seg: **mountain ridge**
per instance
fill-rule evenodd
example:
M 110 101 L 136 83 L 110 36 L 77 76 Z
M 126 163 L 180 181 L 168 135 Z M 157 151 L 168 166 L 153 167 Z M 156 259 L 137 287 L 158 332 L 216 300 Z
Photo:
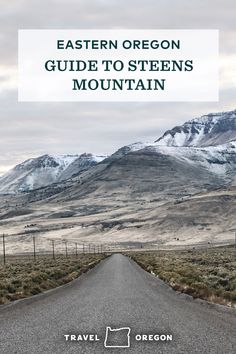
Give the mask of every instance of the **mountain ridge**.
M 43 155 L 33 159 L 29 159 L 18 165 L 4 175 L 0 177 L 0 193 L 11 193 L 26 192 L 79 176 L 78 181 L 80 183 L 100 171 L 107 166 L 128 155 L 144 149 L 152 151 L 152 153 L 166 155 L 170 154 L 173 158 L 185 160 L 188 164 L 192 162 L 204 167 L 217 174 L 226 175 L 226 180 L 232 178 L 236 162 L 235 162 L 236 120 L 236 110 L 219 113 L 212 113 L 187 121 L 182 125 L 166 131 L 163 135 L 154 142 L 138 142 L 124 146 L 119 149 L 109 156 L 102 156 L 86 153 L 79 155 Z M 101 168 L 97 169 L 95 165 L 103 163 Z
M 174 127 L 174 128 L 167 131 L 159 138 L 154 142 L 159 145 L 180 147 L 181 146 L 196 146 L 201 147 L 221 145 L 227 143 L 231 141 L 236 140 L 236 110 L 231 111 L 219 113 L 212 113 L 187 121 L 183 125 Z
M 37 188 L 44 187 L 48 185 L 74 176 L 103 160 L 107 156 L 100 156 L 86 153 L 79 155 L 51 155 L 47 154 L 26 160 L 19 164 L 2 176 L 0 178 L 0 193 L 5 194 L 23 192 L 27 192 Z

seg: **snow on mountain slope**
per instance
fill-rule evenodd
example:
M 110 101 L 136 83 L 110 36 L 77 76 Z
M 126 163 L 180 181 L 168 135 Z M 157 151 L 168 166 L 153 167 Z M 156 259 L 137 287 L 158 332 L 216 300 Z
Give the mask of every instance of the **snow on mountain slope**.
M 158 143 L 152 144 L 144 149 L 161 154 L 171 156 L 179 160 L 185 161 L 186 165 L 198 165 L 205 168 L 210 172 L 214 173 L 231 181 L 235 179 L 236 163 L 236 140 L 229 143 L 221 145 L 216 146 L 202 147 L 203 148 L 195 147 L 179 147 L 159 146 Z
M 236 169 L 236 140 L 221 145 L 213 146 L 200 147 L 192 146 L 171 146 L 159 145 L 159 142 L 152 143 L 144 142 L 140 142 L 132 144 L 125 146 L 120 149 L 110 157 L 107 159 L 113 161 L 126 155 L 132 153 L 139 151 L 144 150 L 159 154 L 170 156 L 178 160 L 182 160 L 188 165 L 198 165 L 205 168 L 210 172 L 214 173 L 228 180 L 234 180 L 234 177 Z M 215 123 L 217 123 L 217 119 L 214 119 Z
M 129 153 L 137 151 L 145 148 L 146 147 L 151 145 L 153 143 L 147 142 L 138 142 L 124 146 L 119 149 L 109 157 L 108 158 L 108 162 L 113 161 L 122 157 L 128 154 Z
M 63 171 L 58 180 L 61 181 L 65 180 L 73 176 L 77 175 L 81 172 L 86 170 L 96 165 L 105 159 L 108 156 L 99 155 L 87 154 L 85 153 L 81 155 L 76 159 Z
M 196 118 L 183 124 L 182 126 L 177 126 L 170 130 L 164 133 L 164 135 L 155 141 L 158 145 L 165 146 L 197 146 L 195 147 L 213 146 L 225 144 L 225 143 L 236 140 L 236 109 L 234 111 L 219 113 L 205 115 L 199 118 Z
M 0 177 L 0 193 L 5 194 L 29 191 L 38 188 L 66 179 L 87 169 L 101 161 L 106 156 L 98 156 L 90 154 L 84 154 L 80 155 L 64 155 L 58 156 L 48 155 L 44 155 L 37 158 L 30 159 L 16 166 L 4 175 Z

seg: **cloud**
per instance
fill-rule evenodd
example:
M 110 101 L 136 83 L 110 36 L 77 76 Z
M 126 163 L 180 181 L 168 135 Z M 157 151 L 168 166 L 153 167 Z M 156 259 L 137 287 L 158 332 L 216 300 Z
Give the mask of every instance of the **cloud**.
M 227 55 L 222 55 L 221 58 L 221 62 L 220 60 L 221 65 L 220 70 L 221 68 L 220 75 L 221 79 L 220 81 L 220 85 L 221 89 L 235 88 L 234 89 L 236 93 L 236 53 L 233 54 Z
M 17 88 L 17 67 L 14 65 L 10 66 L 6 65 L 0 65 L 0 93 L 6 90 L 15 89 Z

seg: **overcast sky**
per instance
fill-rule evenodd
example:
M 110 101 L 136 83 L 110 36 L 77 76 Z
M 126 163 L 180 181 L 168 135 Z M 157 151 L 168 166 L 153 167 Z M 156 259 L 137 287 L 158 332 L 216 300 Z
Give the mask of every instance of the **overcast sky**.
M 138 141 L 152 141 L 160 136 L 165 130 L 188 120 L 206 113 L 231 110 L 236 108 L 236 0 L 128 0 L 0 0 L 0 159 L 0 174 L 14 165 L 28 158 L 47 153 L 59 154 L 91 152 L 96 153 L 111 153 L 123 145 Z M 105 29 L 109 28 L 118 29 L 220 29 L 220 99 L 218 103 L 17 103 L 17 29 L 46 29 Z

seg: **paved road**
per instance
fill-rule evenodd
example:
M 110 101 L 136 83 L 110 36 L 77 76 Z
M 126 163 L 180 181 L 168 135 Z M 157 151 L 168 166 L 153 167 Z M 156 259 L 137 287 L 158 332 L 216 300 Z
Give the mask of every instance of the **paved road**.
M 0 311 L 0 354 L 33 354 L 92 353 L 146 353 L 168 353 L 172 354 L 187 353 L 228 354 L 236 352 L 236 317 L 234 311 L 228 310 L 198 302 L 176 293 L 161 281 L 145 272 L 132 261 L 122 255 L 116 254 L 102 262 L 95 268 L 88 273 L 68 285 L 49 292 L 45 294 L 21 301 L 9 306 L 1 306 Z M 127 349 L 112 349 L 104 348 L 104 339 L 107 325 L 116 328 L 131 326 L 131 347 Z M 142 342 L 136 341 L 135 336 L 139 334 L 164 334 L 172 334 L 173 338 L 172 342 L 162 342 L 158 341 Z M 65 341 L 64 334 L 87 334 L 95 333 L 101 341 L 85 343 Z M 124 341 L 127 337 L 120 333 L 120 340 Z M 109 336 L 109 340 L 117 340 Z

